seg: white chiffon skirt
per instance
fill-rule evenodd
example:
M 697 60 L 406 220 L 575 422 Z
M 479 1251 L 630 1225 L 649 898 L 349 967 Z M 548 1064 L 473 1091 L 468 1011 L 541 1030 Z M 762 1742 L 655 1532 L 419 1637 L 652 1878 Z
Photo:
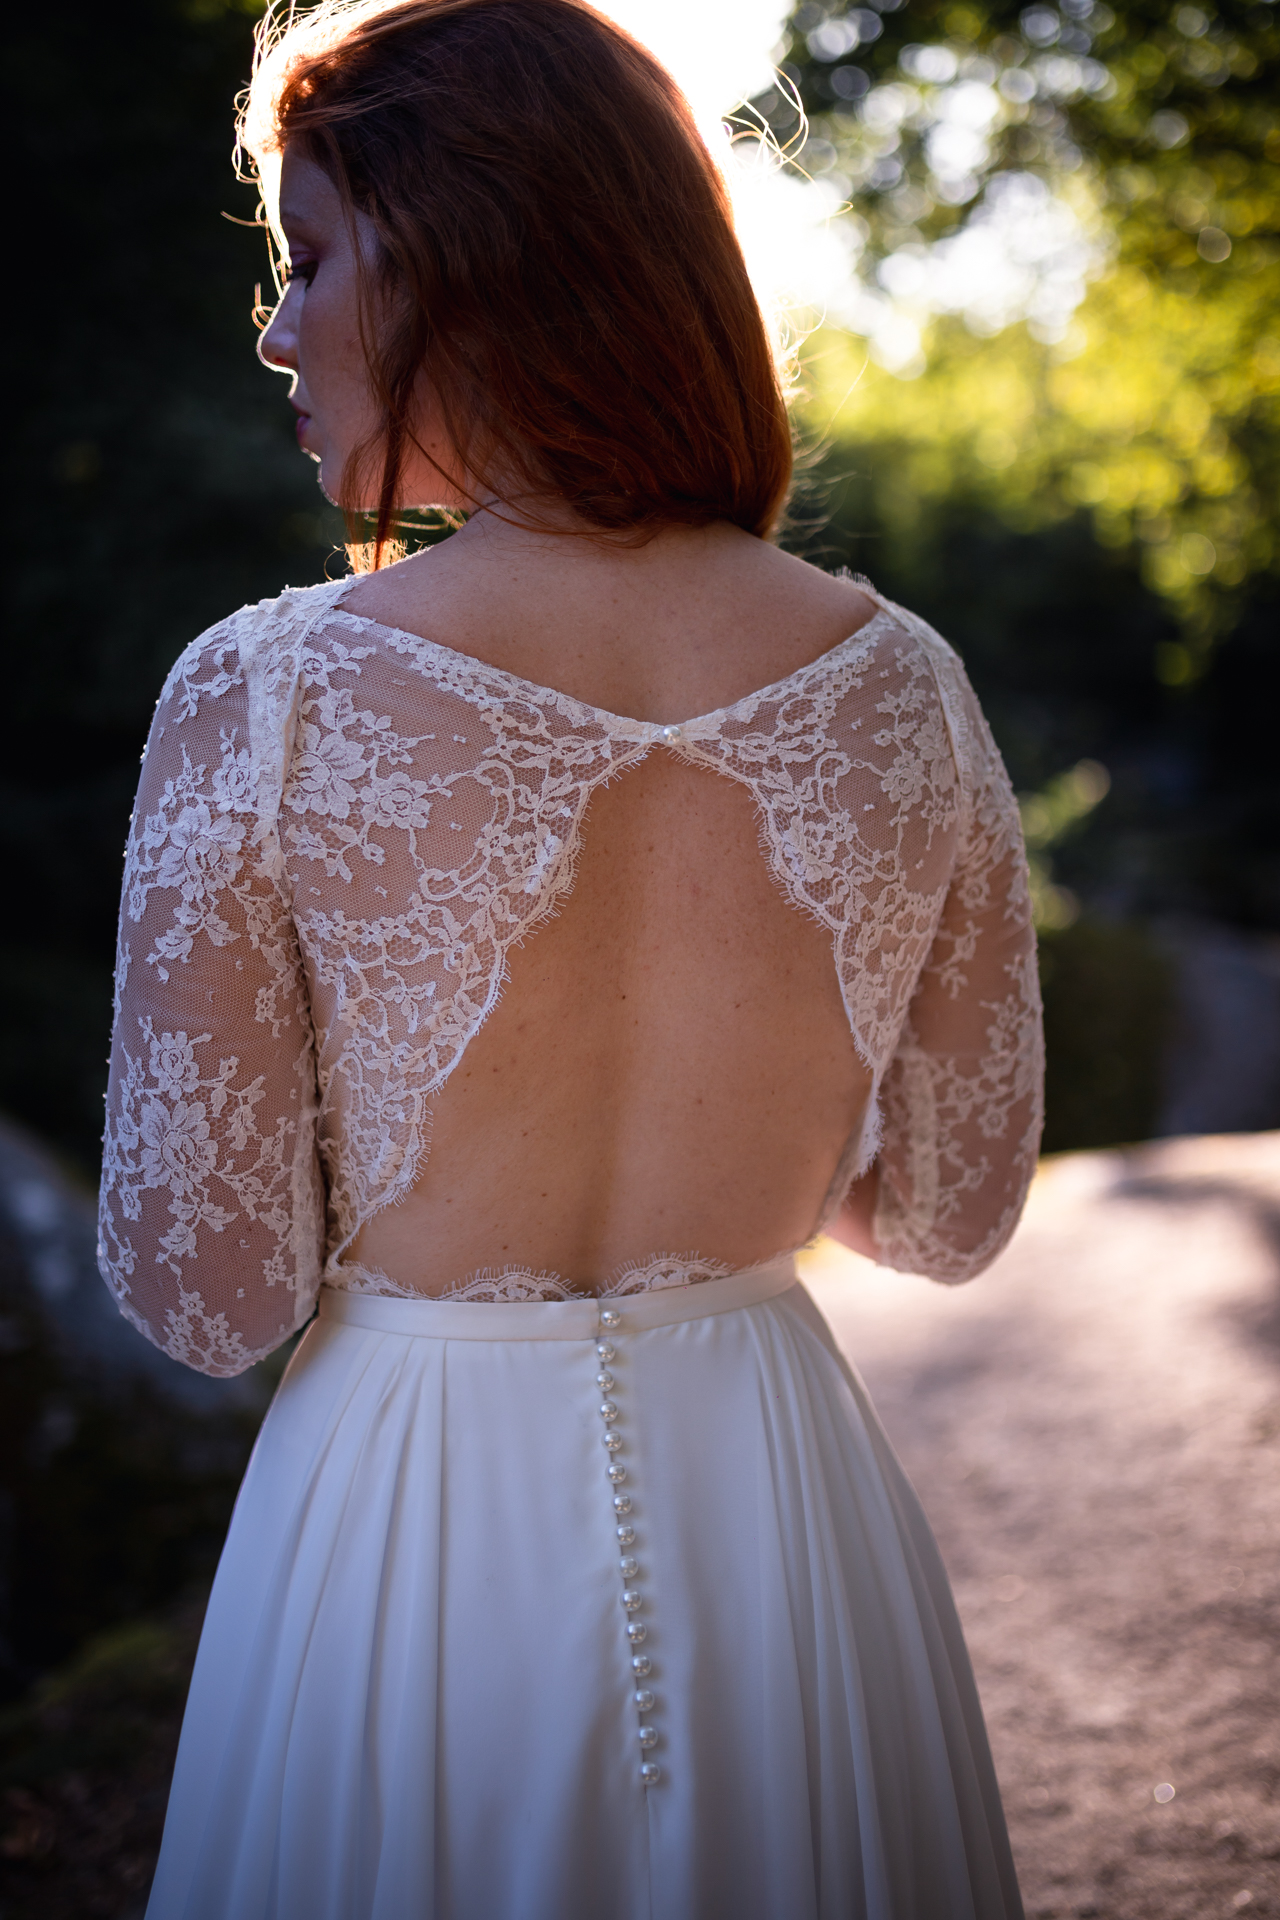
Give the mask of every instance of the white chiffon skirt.
M 1022 1912 L 977 1696 L 943 1569 L 923 1515 L 862 1390 L 789 1262 L 707 1283 L 610 1300 L 508 1305 L 389 1299 L 326 1291 L 267 1416 L 243 1484 L 212 1594 L 193 1678 L 148 1920 L 837 1920 L 1010 1920 Z

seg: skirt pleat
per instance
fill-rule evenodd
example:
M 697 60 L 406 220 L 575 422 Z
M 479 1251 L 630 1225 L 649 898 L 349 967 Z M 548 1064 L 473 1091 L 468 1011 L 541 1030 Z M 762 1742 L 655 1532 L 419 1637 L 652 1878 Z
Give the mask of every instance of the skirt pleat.
M 748 1305 L 659 1325 L 624 1325 L 614 1339 L 618 1449 L 604 1450 L 594 1337 L 545 1335 L 557 1307 L 523 1307 L 532 1338 L 418 1336 L 396 1301 L 395 1330 L 321 1317 L 297 1350 L 258 1438 L 217 1575 L 193 1680 L 148 1920 L 1013 1920 L 1022 1913 L 978 1701 L 942 1565 L 923 1515 L 862 1390 L 808 1296 L 798 1286 Z M 635 1544 L 619 1543 L 609 1463 L 624 1466 Z M 637 1685 L 653 1692 L 652 1709 L 636 1708 Z

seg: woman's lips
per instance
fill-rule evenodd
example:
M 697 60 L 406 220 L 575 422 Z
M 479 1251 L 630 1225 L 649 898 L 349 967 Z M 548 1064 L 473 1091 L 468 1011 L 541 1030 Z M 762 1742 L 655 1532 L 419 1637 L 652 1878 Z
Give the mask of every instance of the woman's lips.
M 300 446 L 305 446 L 305 435 L 310 424 L 311 415 L 299 412 L 296 423 L 296 433 Z

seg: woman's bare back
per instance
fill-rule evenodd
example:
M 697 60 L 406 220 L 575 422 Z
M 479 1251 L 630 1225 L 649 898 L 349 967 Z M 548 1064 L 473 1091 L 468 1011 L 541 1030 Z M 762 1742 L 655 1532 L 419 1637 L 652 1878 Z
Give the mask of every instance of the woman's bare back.
M 845 1178 L 875 1164 L 874 1250 L 892 1264 L 955 1281 L 982 1269 L 1015 1224 L 1038 1146 L 1040 1058 L 1033 934 L 1016 802 L 961 665 L 942 639 L 914 616 L 722 529 L 602 560 L 585 542 L 486 546 L 472 531 L 378 578 L 299 590 L 234 614 L 188 646 L 170 675 L 150 734 L 127 856 L 101 1213 L 103 1266 L 125 1311 L 172 1353 L 211 1372 L 237 1372 L 304 1319 L 322 1283 L 364 1291 L 451 1292 L 496 1268 L 593 1292 L 749 1265 L 803 1243 Z
M 435 1293 L 467 1274 L 515 1265 L 589 1288 L 658 1254 L 693 1254 L 738 1268 L 800 1243 L 813 1231 L 845 1147 L 861 1123 L 872 1083 L 851 1038 L 827 933 L 785 900 L 761 856 L 759 819 L 749 790 L 706 769 L 656 753 L 593 795 L 586 818 L 575 886 L 556 914 L 513 951 L 501 1000 L 432 1104 L 432 1150 L 413 1192 L 365 1225 L 351 1256 L 409 1286 Z M 493 527 L 356 584 L 345 606 L 606 710 L 641 720 L 675 722 L 718 709 L 793 673 L 859 629 L 876 610 L 864 593 L 727 526 L 665 534 L 639 549 Z

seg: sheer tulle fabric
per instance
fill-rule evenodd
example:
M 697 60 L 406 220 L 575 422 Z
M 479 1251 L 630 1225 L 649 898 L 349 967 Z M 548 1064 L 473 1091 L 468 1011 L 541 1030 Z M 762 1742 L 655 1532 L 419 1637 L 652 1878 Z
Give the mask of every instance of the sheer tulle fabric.
M 956 1282 L 982 1269 L 1010 1236 L 1033 1169 L 1040 1127 L 1040 1024 L 1033 941 L 1016 804 L 958 659 L 924 623 L 886 603 L 862 631 L 786 680 L 712 714 L 667 727 L 616 717 L 343 609 L 341 581 L 247 608 L 192 644 L 169 676 L 150 737 L 128 849 L 102 1191 L 101 1263 L 123 1313 L 173 1356 L 210 1373 L 239 1372 L 307 1320 L 321 1283 L 391 1293 L 396 1283 L 342 1258 L 364 1221 L 410 1189 L 426 1161 L 430 1104 L 499 998 L 507 953 L 571 889 L 582 821 L 594 790 L 657 751 L 742 782 L 759 809 L 764 856 L 783 895 L 827 929 L 852 1034 L 876 1087 L 867 1123 L 844 1162 L 849 1179 L 880 1155 L 877 1244 L 886 1263 Z M 601 1283 L 609 1290 L 687 1283 L 725 1270 L 710 1246 L 689 1254 L 666 1249 Z M 458 1279 L 477 1298 L 558 1298 L 561 1277 L 518 1270 Z
M 1021 1911 L 977 1701 L 944 1576 L 923 1518 L 865 1398 L 804 1292 L 781 1274 L 769 1299 L 749 1275 L 621 1301 L 612 1368 L 631 1542 L 621 1544 L 601 1440 L 592 1303 L 485 1305 L 330 1295 L 289 1368 L 248 1473 L 215 1587 L 192 1687 L 150 1920 L 720 1920 L 1014 1920 Z M 639 1773 L 646 1760 L 661 1776 L 646 1790 Z

